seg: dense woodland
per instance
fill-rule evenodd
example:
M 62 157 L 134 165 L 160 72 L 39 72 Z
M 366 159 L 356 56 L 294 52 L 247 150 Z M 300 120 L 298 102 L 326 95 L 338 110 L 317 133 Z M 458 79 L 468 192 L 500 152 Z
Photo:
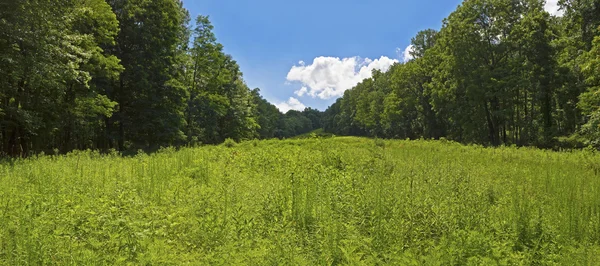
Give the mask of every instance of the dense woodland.
M 490 145 L 533 145 L 541 147 L 554 147 L 561 143 L 597 145 L 600 138 L 600 0 L 566 0 L 558 1 L 565 16 L 555 17 L 544 11 L 544 0 L 465 0 L 444 22 L 440 31 L 430 29 L 419 32 L 412 40 L 414 59 L 404 64 L 397 64 L 385 73 L 377 73 L 348 92 L 325 112 L 323 123 L 326 130 L 335 134 L 400 138 L 445 138 L 466 143 L 476 143 Z
M 323 113 L 310 108 L 284 114 L 260 96 L 260 89 L 249 89 L 236 62 L 217 41 L 208 17 L 200 16 L 193 22 L 180 0 L 1 0 L 0 5 L 0 142 L 2 155 L 21 156 L 38 153 L 68 152 L 77 149 L 136 151 L 140 149 L 150 151 L 161 147 L 220 143 L 226 139 L 287 138 L 322 128 L 333 134 L 398 138 L 445 138 L 466 143 L 553 146 L 561 138 L 596 146 L 600 137 L 600 0 L 560 0 L 565 16 L 555 18 L 543 10 L 543 0 L 466 0 L 444 22 L 441 30 L 424 30 L 412 39 L 414 60 L 394 65 L 387 73 L 377 72 L 351 90 Z
M 223 52 L 223 46 L 217 42 L 209 17 L 201 16 L 192 24 L 189 14 L 178 0 L 1 0 L 0 5 L 0 143 L 3 155 L 22 156 L 42 152 L 68 152 L 75 149 L 116 150 L 124 151 L 155 150 L 159 147 L 219 143 L 228 138 L 235 140 L 258 138 L 284 138 L 308 132 L 321 126 L 308 118 L 316 110 L 283 114 L 260 96 L 258 89 L 249 89 L 235 60 Z

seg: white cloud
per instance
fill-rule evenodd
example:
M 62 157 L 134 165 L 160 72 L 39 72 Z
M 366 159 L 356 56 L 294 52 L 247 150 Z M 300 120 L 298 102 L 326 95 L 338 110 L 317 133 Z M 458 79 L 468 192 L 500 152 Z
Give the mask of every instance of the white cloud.
M 281 112 L 286 113 L 290 110 L 304 111 L 303 110 L 307 107 L 297 99 L 293 97 L 290 97 L 288 101 L 282 102 L 275 104 L 275 105 Z
M 564 12 L 563 10 L 559 10 L 559 8 L 560 8 L 558 4 L 559 0 L 546 0 L 546 2 L 544 8 L 546 11 L 552 15 L 557 16 L 563 16 Z
M 376 69 L 384 72 L 388 70 L 393 64 L 399 61 L 383 56 L 381 58 L 373 60 L 368 58 L 362 59 L 358 57 L 344 58 L 343 59 L 332 57 L 316 57 L 311 65 L 305 65 L 293 66 L 287 76 L 287 81 L 292 82 L 300 82 L 304 87 L 296 92 L 297 96 L 309 95 L 314 98 L 329 99 L 342 96 L 345 91 L 350 89 L 363 80 L 372 76 L 372 71 Z
M 301 97 L 308 93 L 308 89 L 307 87 L 303 87 L 299 90 L 294 92 L 297 96 Z
M 402 58 L 403 62 L 407 62 L 415 58 L 410 53 L 414 51 L 414 47 L 412 44 L 408 46 L 403 50 L 399 48 L 398 47 L 396 51 L 399 57 Z
M 403 58 L 403 50 L 400 48 L 396 48 L 396 51 L 395 49 L 398 58 Z

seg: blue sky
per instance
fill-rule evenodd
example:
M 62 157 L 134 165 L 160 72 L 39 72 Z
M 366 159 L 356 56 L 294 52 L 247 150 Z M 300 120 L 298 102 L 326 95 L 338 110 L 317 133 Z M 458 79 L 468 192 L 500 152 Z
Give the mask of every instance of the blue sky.
M 368 78 L 372 69 L 387 70 L 393 62 L 405 60 L 403 54 L 413 37 L 418 31 L 429 28 L 440 29 L 443 20 L 460 4 L 461 0 L 344 0 L 310 0 L 296 1 L 274 0 L 182 0 L 193 18 L 200 14 L 209 16 L 218 40 L 239 64 L 249 88 L 260 88 L 263 96 L 285 112 L 289 109 L 301 109 L 305 106 L 324 110 L 348 89 L 364 78 Z

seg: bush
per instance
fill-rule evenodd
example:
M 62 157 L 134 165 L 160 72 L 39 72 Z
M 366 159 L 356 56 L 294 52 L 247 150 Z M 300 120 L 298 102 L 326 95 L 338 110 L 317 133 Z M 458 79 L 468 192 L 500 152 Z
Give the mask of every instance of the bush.
M 224 141 L 223 145 L 226 147 L 231 148 L 236 146 L 237 145 L 236 141 L 230 138 L 228 138 Z
M 190 143 L 188 144 L 192 147 L 198 147 L 202 145 L 202 143 L 197 136 L 193 136 L 191 139 Z
M 563 150 L 582 149 L 588 146 L 585 144 L 589 141 L 584 138 L 585 137 L 578 135 L 580 134 L 573 134 L 573 135 L 566 137 L 559 137 L 555 142 L 554 149 L 557 150 Z
M 377 138 L 373 140 L 375 141 L 374 142 L 375 146 L 383 148 L 385 147 L 385 141 L 381 139 Z

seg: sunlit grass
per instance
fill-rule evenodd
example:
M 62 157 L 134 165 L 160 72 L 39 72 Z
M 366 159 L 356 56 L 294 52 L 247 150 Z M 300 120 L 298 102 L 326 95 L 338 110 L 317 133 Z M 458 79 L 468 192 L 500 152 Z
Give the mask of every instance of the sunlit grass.
M 154 154 L 123 158 L 116 155 L 101 155 L 91 152 L 79 152 L 64 156 L 45 156 L 3 164 L 0 168 L 0 263 L 6 265 L 45 264 L 69 265 L 132 264 L 168 264 L 329 265 L 333 264 L 464 265 L 507 265 L 532 264 L 595 265 L 600 255 L 600 155 L 585 151 L 559 153 L 533 149 L 501 148 L 494 149 L 443 142 L 415 141 L 391 141 L 336 137 L 328 139 L 253 141 L 236 145 L 167 150 Z

